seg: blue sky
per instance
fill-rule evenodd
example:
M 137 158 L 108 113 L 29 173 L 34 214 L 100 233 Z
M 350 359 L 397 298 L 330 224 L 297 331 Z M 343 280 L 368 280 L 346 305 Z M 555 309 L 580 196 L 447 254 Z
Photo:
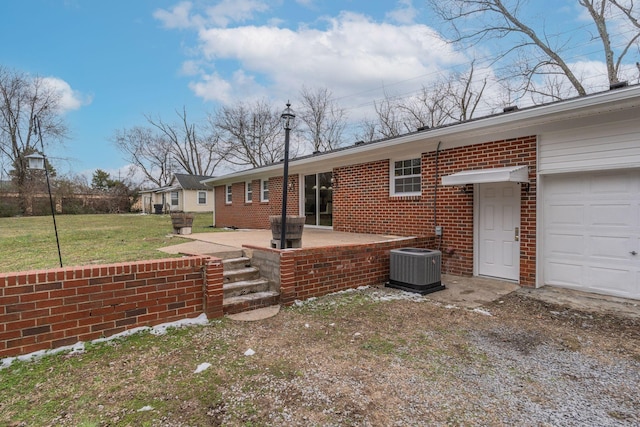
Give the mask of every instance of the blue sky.
M 66 144 L 47 153 L 61 173 L 90 174 L 99 167 L 115 176 L 127 165 L 110 140 L 116 130 L 146 124 L 145 113 L 172 122 L 176 118 L 175 111 L 186 107 L 190 117 L 198 121 L 221 105 L 263 98 L 283 107 L 288 98 L 294 101 L 302 86 L 328 88 L 353 120 L 372 114 L 374 101 L 382 98 L 385 94 L 410 95 L 448 70 L 469 65 L 469 52 L 456 52 L 441 39 L 424 1 L 413 0 L 211 0 L 207 1 L 143 0 L 1 0 L 0 65 L 50 79 L 64 93 L 65 117 L 71 135 Z M 548 26 L 559 25 L 566 33 L 582 24 L 573 0 L 536 1 L 530 14 L 545 12 Z M 575 59 L 588 63 L 591 59 L 587 53 Z M 480 56 L 491 57 L 490 49 L 485 47 Z

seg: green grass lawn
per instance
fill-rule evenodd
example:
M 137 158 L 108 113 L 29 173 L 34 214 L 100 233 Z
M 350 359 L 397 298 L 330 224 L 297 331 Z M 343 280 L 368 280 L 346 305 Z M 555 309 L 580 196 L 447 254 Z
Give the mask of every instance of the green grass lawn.
M 109 215 L 60 215 L 56 216 L 63 266 L 97 264 L 171 257 L 173 256 L 157 250 L 162 247 L 180 243 L 187 240 L 172 234 L 171 217 L 167 215 L 113 214 Z M 55 268 L 59 265 L 53 221 L 51 215 L 41 217 L 24 217 L 0 218 L 0 272 L 6 272 Z M 195 215 L 192 229 L 194 233 L 212 231 L 212 213 L 199 213 Z

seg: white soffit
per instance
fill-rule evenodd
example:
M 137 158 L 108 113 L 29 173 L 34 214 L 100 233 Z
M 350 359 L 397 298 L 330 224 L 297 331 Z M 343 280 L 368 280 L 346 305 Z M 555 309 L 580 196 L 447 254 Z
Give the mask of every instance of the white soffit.
M 442 185 L 447 186 L 453 186 L 471 184 L 503 182 L 528 182 L 528 168 L 525 164 L 520 166 L 508 167 L 487 169 L 471 170 L 462 171 L 454 174 L 442 177 Z

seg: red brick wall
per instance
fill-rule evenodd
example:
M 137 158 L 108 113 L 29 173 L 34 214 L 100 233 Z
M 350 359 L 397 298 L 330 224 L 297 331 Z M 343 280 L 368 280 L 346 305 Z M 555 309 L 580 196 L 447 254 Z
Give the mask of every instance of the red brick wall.
M 0 274 L 0 357 L 14 356 L 74 344 L 79 341 L 88 341 L 104 336 L 110 336 L 137 327 L 154 325 L 197 316 L 205 311 L 208 318 L 222 316 L 222 263 L 219 259 L 203 257 L 189 257 L 178 259 L 167 259 L 105 265 L 73 267 L 41 271 Z
M 442 150 L 439 155 L 439 177 L 470 169 L 481 169 L 525 165 L 529 166 L 530 189 L 527 194 L 525 186 L 521 186 L 521 230 L 520 285 L 535 286 L 536 225 L 536 136 L 527 136 L 513 139 L 496 141 L 447 150 Z M 438 186 L 438 202 L 437 221 L 444 229 L 441 247 L 443 251 L 443 271 L 453 274 L 468 275 L 473 274 L 473 191 L 462 195 L 459 188 Z M 423 157 L 423 176 L 427 181 L 427 190 L 432 192 L 435 181 L 435 153 L 429 153 Z
M 401 197 L 390 196 L 389 187 L 390 168 L 388 159 L 374 162 L 338 168 L 334 169 L 333 175 L 338 184 L 334 186 L 333 198 L 334 202 L 333 219 L 333 228 L 338 231 L 379 234 L 391 234 L 405 236 L 433 234 L 432 211 L 432 194 L 426 193 L 427 187 L 423 180 L 422 196 Z M 421 168 L 425 168 L 424 155 Z
M 433 151 L 421 155 L 422 173 L 422 190 L 420 196 L 402 197 L 391 196 L 389 190 L 390 160 L 384 160 L 333 169 L 333 177 L 337 181 L 333 193 L 333 227 L 336 231 L 413 236 L 426 236 L 434 234 L 434 190 L 436 182 L 435 158 L 437 153 Z M 486 142 L 463 147 L 449 149 L 445 147 L 439 151 L 438 178 L 468 169 L 479 169 L 523 165 L 529 165 L 530 183 L 529 193 L 522 189 L 521 208 L 521 249 L 520 284 L 530 286 L 535 285 L 536 219 L 536 136 L 526 136 L 512 139 Z M 443 251 L 443 271 L 450 274 L 469 275 L 473 274 L 473 192 L 461 194 L 459 188 L 437 186 L 437 224 L 444 227 L 444 235 L 436 246 Z M 249 206 L 244 205 L 244 183 L 234 184 L 233 192 L 234 196 L 233 206 L 224 206 L 224 187 L 216 187 L 216 226 L 235 225 L 239 227 L 258 228 L 269 228 L 268 216 L 280 214 L 282 179 L 272 178 L 270 182 L 270 203 L 256 210 L 255 201 Z M 293 215 L 298 215 L 298 190 L 300 186 L 297 182 L 295 195 L 289 194 L 288 211 Z M 259 199 L 259 194 L 254 191 L 254 200 Z M 260 181 L 254 181 L 254 186 L 258 186 Z
M 337 168 L 333 172 L 339 184 L 334 189 L 334 217 L 333 228 L 338 231 L 385 234 L 410 235 L 431 235 L 434 231 L 434 187 L 436 182 L 435 151 L 422 154 L 422 195 L 414 197 L 394 197 L 389 194 L 389 160 Z M 527 194 L 523 185 L 521 203 L 521 251 L 520 284 L 533 286 L 535 282 L 536 222 L 536 136 L 529 136 L 515 139 L 489 142 L 451 149 L 443 149 L 439 152 L 438 167 L 438 181 L 443 176 L 469 169 L 477 169 L 525 165 L 529 166 L 530 189 Z M 437 245 L 443 252 L 443 272 L 460 275 L 471 275 L 473 271 L 473 192 L 461 194 L 459 188 L 439 186 L 437 190 L 437 223 L 445 229 L 442 239 Z
M 245 201 L 245 182 L 234 183 L 232 187 L 232 204 L 226 204 L 226 186 L 215 186 L 215 215 L 216 227 L 229 227 L 265 229 L 270 228 L 269 215 L 280 215 L 282 207 L 282 177 L 269 178 L 269 202 L 260 202 L 260 180 L 252 180 L 252 187 L 253 191 L 251 204 Z M 287 215 L 299 215 L 299 176 L 289 176 L 289 182 L 293 184 L 287 195 Z
M 388 281 L 389 277 L 390 250 L 405 247 L 418 247 L 423 248 L 432 247 L 434 238 L 420 237 L 377 243 L 303 249 L 286 250 L 281 253 L 280 264 L 280 301 L 284 304 L 290 304 L 297 300 L 302 300 L 312 297 L 318 297 L 337 291 L 365 286 L 380 285 Z

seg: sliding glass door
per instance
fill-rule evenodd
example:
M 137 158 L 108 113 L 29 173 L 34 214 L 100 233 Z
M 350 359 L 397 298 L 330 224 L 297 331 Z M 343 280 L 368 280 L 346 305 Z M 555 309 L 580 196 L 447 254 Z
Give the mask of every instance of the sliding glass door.
M 332 202 L 333 190 L 331 180 L 332 176 L 332 172 L 321 173 L 304 176 L 304 210 L 306 218 L 305 224 L 309 225 L 326 226 L 332 226 Z

